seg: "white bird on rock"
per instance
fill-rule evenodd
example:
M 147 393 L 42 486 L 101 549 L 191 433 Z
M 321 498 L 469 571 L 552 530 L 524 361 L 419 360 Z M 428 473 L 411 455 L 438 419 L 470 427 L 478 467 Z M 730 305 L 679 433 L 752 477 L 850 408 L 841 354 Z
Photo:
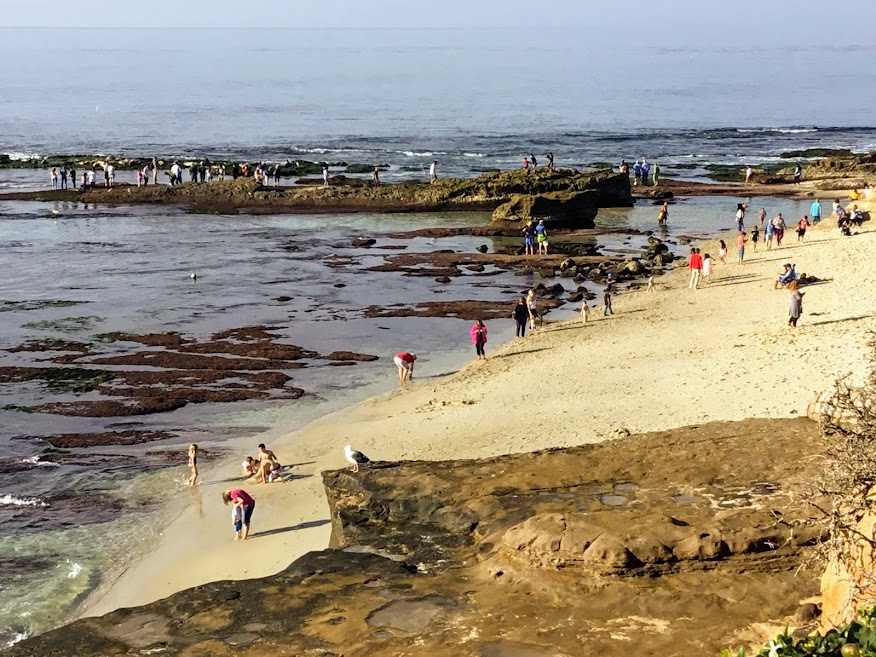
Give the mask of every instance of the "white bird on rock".
M 345 447 L 345 458 L 352 464 L 351 468 L 352 472 L 358 472 L 360 465 L 365 465 L 371 463 L 370 459 L 361 452 L 353 449 L 350 444 Z

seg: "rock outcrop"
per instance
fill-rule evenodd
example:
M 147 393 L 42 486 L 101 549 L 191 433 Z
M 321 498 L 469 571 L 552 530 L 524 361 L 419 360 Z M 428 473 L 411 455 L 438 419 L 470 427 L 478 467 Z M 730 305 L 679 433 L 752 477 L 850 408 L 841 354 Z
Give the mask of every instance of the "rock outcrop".
M 209 656 L 314 655 L 388 657 L 409 654 L 457 657 L 536 657 L 718 654 L 723 646 L 764 642 L 787 622 L 793 626 L 800 602 L 818 589 L 811 571 L 796 572 L 813 538 L 799 494 L 820 450 L 818 425 L 805 420 L 766 420 L 715 424 L 625 438 L 612 442 L 474 461 L 377 463 L 355 474 L 346 470 L 323 473 L 331 508 L 333 549 L 306 555 L 281 573 L 262 580 L 221 582 L 191 589 L 141 608 L 120 610 L 99 618 L 84 619 L 12 647 L 9 657 L 117 657 L 134 654 Z
M 595 190 L 586 191 L 557 192 L 535 195 L 516 195 L 509 201 L 498 207 L 493 213 L 492 218 L 493 222 L 526 222 L 534 220 L 543 220 L 547 226 L 577 229 L 594 227 L 594 221 L 599 208 L 599 192 Z
M 142 187 L 118 185 L 110 189 L 100 188 L 83 192 L 75 190 L 3 194 L 5 200 L 78 200 L 88 203 L 131 204 L 177 204 L 187 206 L 195 212 L 233 213 L 245 210 L 250 213 L 300 212 L 304 213 L 379 212 L 491 211 L 518 195 L 535 195 L 599 191 L 599 204 L 603 206 L 628 206 L 633 204 L 628 177 L 607 170 L 586 172 L 568 169 L 564 170 L 529 172 L 521 170 L 485 174 L 469 179 L 442 179 L 433 184 L 422 182 L 406 182 L 380 185 L 364 184 L 358 179 L 355 184 L 333 184 L 326 188 L 320 185 L 275 188 L 262 186 L 251 179 L 220 181 L 203 184 L 188 182 L 178 186 L 154 185 Z

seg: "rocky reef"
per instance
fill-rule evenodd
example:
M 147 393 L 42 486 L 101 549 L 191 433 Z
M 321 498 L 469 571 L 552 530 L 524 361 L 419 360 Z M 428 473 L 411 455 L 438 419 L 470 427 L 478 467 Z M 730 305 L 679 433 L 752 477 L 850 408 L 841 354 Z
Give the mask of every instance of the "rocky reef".
M 117 657 L 135 654 L 242 656 L 283 655 L 359 656 L 444 655 L 451 657 L 535 657 L 717 654 L 728 645 L 760 644 L 785 623 L 808 631 L 816 620 L 803 603 L 818 590 L 814 573 L 799 570 L 815 537 L 801 498 L 821 447 L 819 426 L 802 419 L 718 423 L 638 436 L 622 436 L 605 443 L 474 461 L 378 463 L 357 473 L 337 471 L 323 473 L 331 509 L 332 549 L 307 554 L 280 573 L 263 580 L 220 582 L 184 591 L 149 605 L 82 620 L 15 645 L 9 657 Z
M 263 186 L 250 179 L 216 181 L 206 184 L 187 182 L 177 186 L 161 185 L 144 186 L 118 185 L 109 189 L 100 187 L 87 191 L 71 190 L 5 194 L 0 197 L 6 200 L 79 200 L 86 203 L 125 204 L 180 204 L 198 212 L 234 213 L 244 211 L 251 213 L 300 213 L 479 211 L 492 211 L 520 196 L 555 195 L 552 218 L 570 227 L 592 227 L 597 206 L 629 206 L 633 204 L 628 177 L 608 171 L 579 172 L 573 169 L 564 170 L 529 172 L 521 170 L 485 174 L 469 179 L 442 179 L 433 184 L 415 181 L 381 185 L 366 184 L 359 180 L 335 176 L 327 188 L 323 184 L 276 188 Z M 539 200 L 533 207 L 539 212 L 545 202 Z M 589 199 L 585 204 L 579 197 Z

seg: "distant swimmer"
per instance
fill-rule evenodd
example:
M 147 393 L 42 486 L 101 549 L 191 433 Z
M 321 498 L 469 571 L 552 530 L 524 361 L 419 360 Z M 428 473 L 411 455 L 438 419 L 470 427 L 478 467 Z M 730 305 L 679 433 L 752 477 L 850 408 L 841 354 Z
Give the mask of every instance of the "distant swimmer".
M 433 160 L 430 166 L 430 184 L 434 183 L 438 180 L 437 171 L 437 166 L 438 162 L 437 160 Z

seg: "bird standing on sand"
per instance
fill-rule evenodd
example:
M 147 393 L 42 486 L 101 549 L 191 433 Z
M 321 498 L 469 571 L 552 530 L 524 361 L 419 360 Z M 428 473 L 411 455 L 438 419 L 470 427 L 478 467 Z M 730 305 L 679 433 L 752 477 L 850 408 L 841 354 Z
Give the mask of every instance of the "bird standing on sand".
M 352 449 L 351 445 L 347 445 L 345 448 L 345 458 L 352 464 L 351 469 L 352 472 L 358 472 L 360 465 L 365 465 L 371 463 L 370 459 L 361 452 Z

